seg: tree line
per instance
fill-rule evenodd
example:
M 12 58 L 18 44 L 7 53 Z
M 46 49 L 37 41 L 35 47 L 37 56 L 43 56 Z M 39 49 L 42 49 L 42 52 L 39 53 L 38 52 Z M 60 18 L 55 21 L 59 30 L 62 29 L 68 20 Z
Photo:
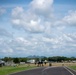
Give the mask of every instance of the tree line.
M 45 61 L 46 60 L 50 62 L 57 62 L 70 61 L 76 61 L 76 58 L 74 57 L 70 57 L 58 56 L 54 56 L 52 57 L 47 57 L 39 58 L 35 57 L 37 58 L 33 58 L 21 57 L 15 57 L 17 58 L 13 57 L 5 57 L 0 60 L 2 60 L 6 62 L 13 61 L 14 63 L 18 63 L 23 62 L 27 63 L 28 60 L 35 59 L 35 61 L 39 61 L 41 58 L 41 61 Z

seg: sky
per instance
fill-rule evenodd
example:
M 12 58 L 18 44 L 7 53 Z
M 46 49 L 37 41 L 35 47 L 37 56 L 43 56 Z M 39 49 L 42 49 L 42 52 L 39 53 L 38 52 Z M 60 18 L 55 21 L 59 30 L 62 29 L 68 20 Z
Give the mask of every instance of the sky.
M 48 56 L 46 57 L 53 56 L 57 56 L 76 57 L 76 0 L 0 0 L 0 57 L 24 57 L 32 55 L 43 56 Z

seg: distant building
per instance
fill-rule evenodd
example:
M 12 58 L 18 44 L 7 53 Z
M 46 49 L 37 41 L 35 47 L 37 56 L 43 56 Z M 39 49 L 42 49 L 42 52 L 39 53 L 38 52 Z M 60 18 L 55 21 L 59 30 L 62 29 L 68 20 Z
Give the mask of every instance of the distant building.
M 75 61 L 71 61 L 74 63 L 76 63 L 76 60 L 73 60 Z
M 25 64 L 25 62 L 20 62 L 21 65 Z
M 33 63 L 31 64 L 35 63 L 35 60 L 33 59 L 29 60 L 28 59 L 27 63 Z
M 15 65 L 13 61 L 13 60 L 9 61 L 8 61 L 4 64 L 7 66 L 14 66 Z

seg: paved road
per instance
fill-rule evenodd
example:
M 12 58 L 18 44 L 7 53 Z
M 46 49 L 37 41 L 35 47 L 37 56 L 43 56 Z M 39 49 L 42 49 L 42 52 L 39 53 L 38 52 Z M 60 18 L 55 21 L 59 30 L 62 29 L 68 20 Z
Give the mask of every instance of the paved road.
M 76 75 L 76 72 L 73 71 L 65 67 L 43 67 L 39 68 L 30 70 L 17 73 L 11 74 L 12 75 Z

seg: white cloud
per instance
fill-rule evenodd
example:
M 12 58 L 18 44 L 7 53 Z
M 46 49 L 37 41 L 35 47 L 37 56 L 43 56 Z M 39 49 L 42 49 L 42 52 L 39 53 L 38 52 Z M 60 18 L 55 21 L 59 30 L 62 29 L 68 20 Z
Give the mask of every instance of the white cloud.
M 9 41 L 2 38 L 0 38 L 1 39 L 0 42 L 0 53 L 4 56 L 13 54 L 13 50 L 10 46 L 9 43 L 10 39 Z
M 58 54 L 57 50 L 58 51 L 62 53 L 64 49 L 64 53 L 67 49 L 68 53 L 70 48 L 70 50 L 74 50 L 76 47 L 76 39 L 75 41 L 76 37 L 76 34 L 63 34 L 62 36 L 57 37 L 53 38 L 47 37 L 38 38 L 40 37 L 35 38 L 37 37 L 28 38 L 30 37 L 26 38 L 22 37 L 16 37 L 8 41 L 9 40 L 0 39 L 0 52 L 6 54 L 8 54 L 8 56 L 10 52 L 10 55 L 15 55 L 15 56 L 21 54 L 23 54 L 22 57 L 25 53 L 25 56 L 33 54 L 31 55 L 35 55 L 37 52 L 40 56 L 43 52 L 43 54 L 49 54 L 47 55 L 51 54 L 55 54 L 55 50 L 57 54 Z M 41 53 L 39 53 L 40 50 Z M 51 52 L 53 53 L 50 53 Z
M 67 34 L 63 34 L 64 39 L 67 41 L 74 41 L 68 34 L 66 35 Z
M 9 48 L 10 49 L 4 50 L 2 50 L 2 53 L 9 54 L 9 53 L 12 54 L 13 52 L 13 50 Z
M 66 49 L 69 50 L 69 48 L 74 48 L 75 50 L 76 44 L 76 34 L 63 34 L 60 36 L 52 38 L 48 37 L 44 37 L 42 38 L 43 42 L 47 45 L 45 46 L 48 46 L 49 49 L 50 47 L 54 49 L 63 49 L 66 50 Z M 61 50 L 61 51 L 62 51 L 63 50 Z
M 26 31 L 25 32 L 20 30 L 16 33 L 16 31 L 12 31 L 15 33 L 13 39 L 12 37 L 10 41 L 6 39 L 6 40 L 2 41 L 4 40 L 0 39 L 0 52 L 7 53 L 9 54 L 9 51 L 11 55 L 12 54 L 16 56 L 18 53 L 18 56 L 22 54 L 22 57 L 24 53 L 24 56 L 29 55 L 33 55 L 37 54 L 42 55 L 42 54 L 47 55 L 51 56 L 49 55 L 53 54 L 51 55 L 57 54 L 55 55 L 63 54 L 63 51 L 66 55 L 69 51 L 69 50 L 74 50 L 76 47 L 76 34 L 67 34 L 69 33 L 67 29 L 66 31 L 65 29 L 67 25 L 70 30 L 69 26 L 71 25 L 75 25 L 76 23 L 76 11 L 72 12 L 71 12 L 67 15 L 65 16 L 61 19 L 57 21 L 55 19 L 53 22 L 52 17 L 52 11 L 53 7 L 52 9 L 53 0 L 32 0 L 32 2 L 27 6 L 29 6 L 28 9 L 22 7 L 18 7 L 18 6 L 12 9 L 12 14 L 10 15 L 12 15 L 11 19 L 12 25 L 22 29 Z M 5 34 L 8 38 L 9 37 L 8 32 L 0 29 L 0 34 L 1 36 L 5 36 Z M 36 34 L 31 34 L 31 33 L 35 33 Z M 70 51 L 71 54 L 72 51 Z M 61 31 L 63 30 L 64 32 Z M 38 34 L 39 33 L 41 34 Z
M 30 46 L 31 44 L 32 43 L 28 40 L 23 38 L 23 37 L 19 37 L 15 39 L 15 43 L 16 42 L 21 45 L 21 44 L 26 46 Z
M 64 22 L 70 25 L 76 25 L 76 11 L 72 11 L 74 12 L 70 12 L 69 15 L 65 16 L 63 19 Z
M 24 12 L 24 9 L 21 7 L 17 7 L 13 9 L 12 12 L 12 16 L 17 18 L 19 16 Z
M 45 9 L 43 10 L 47 9 L 46 10 L 53 4 L 53 0 L 47 0 L 49 1 L 43 0 L 33 0 L 31 3 L 32 7 L 36 9 Z
M 12 10 L 12 24 L 15 26 L 17 26 L 24 29 L 24 30 L 35 33 L 36 32 L 38 32 L 39 33 L 44 31 L 46 27 L 47 27 L 49 26 L 45 23 L 49 22 L 46 20 L 50 17 L 51 18 L 50 16 L 53 14 L 51 13 L 52 11 L 51 12 L 52 8 L 53 0 L 47 0 L 49 1 L 43 0 L 33 0 L 29 5 L 29 9 L 27 10 L 23 10 L 25 9 L 21 7 L 17 7 Z M 38 13 L 40 14 L 37 14 Z
M 14 19 L 16 20 L 12 20 L 12 23 L 18 25 L 20 24 L 20 20 L 18 19 Z
M 7 10 L 1 7 L 0 8 L 0 15 L 3 15 L 6 11 Z
M 51 16 L 52 7 L 53 1 L 54 0 L 46 0 L 48 1 L 44 0 L 34 0 L 30 3 L 31 11 L 32 11 L 37 14 L 43 16 Z
M 71 11 L 73 12 L 67 13 L 69 14 L 65 16 L 60 20 L 57 21 L 53 24 L 56 26 L 75 26 L 76 24 L 76 11 Z
M 13 35 L 5 29 L 0 27 L 0 36 L 3 37 L 1 36 L 8 37 L 13 37 Z
M 54 38 L 49 38 L 43 37 L 43 40 L 44 42 L 48 42 L 54 44 L 59 44 L 60 41 L 58 39 Z
M 43 32 L 44 31 L 44 27 L 42 23 L 41 24 L 41 19 L 37 18 L 36 16 L 34 17 L 35 16 L 30 16 L 30 14 L 29 13 L 25 14 L 27 13 L 22 11 L 24 10 L 20 10 L 23 8 L 19 7 L 17 7 L 13 9 L 12 12 L 12 17 L 13 17 L 12 21 L 13 25 L 17 26 L 24 29 L 25 30 L 29 31 L 30 32 Z M 20 8 L 20 9 L 19 10 L 19 8 Z M 16 12 L 17 11 L 19 12 Z M 15 15 L 15 13 L 16 13 L 16 14 Z M 31 15 L 32 15 L 32 14 L 31 13 Z

